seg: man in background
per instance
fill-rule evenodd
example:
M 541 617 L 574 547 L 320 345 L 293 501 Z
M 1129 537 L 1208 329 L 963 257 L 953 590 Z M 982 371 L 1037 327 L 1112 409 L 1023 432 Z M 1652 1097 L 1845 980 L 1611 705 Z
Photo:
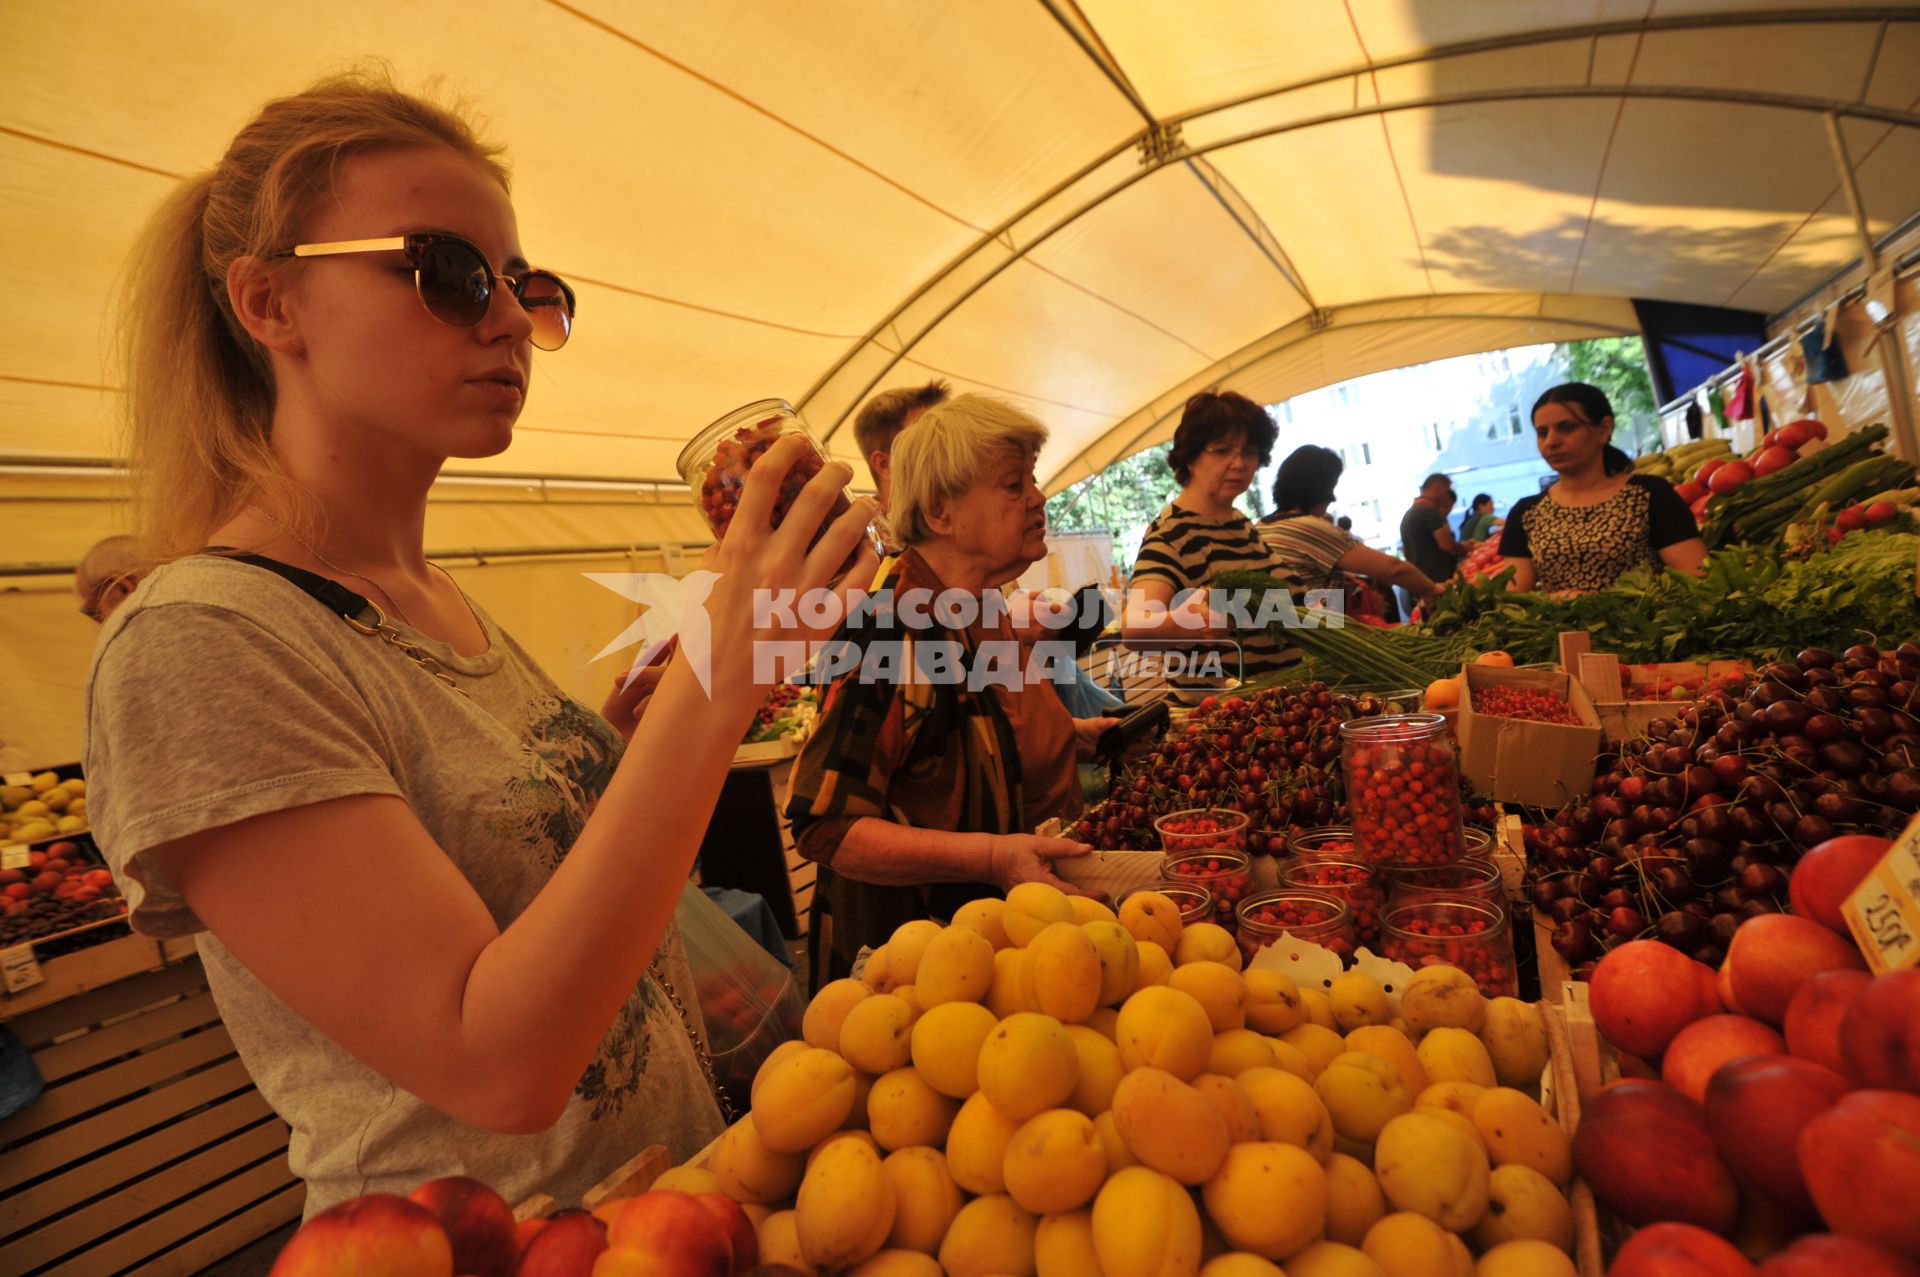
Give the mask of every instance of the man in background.
M 76 571 L 74 588 L 81 601 L 79 611 L 95 623 L 104 623 L 115 608 L 130 595 L 138 585 L 142 566 L 136 538 L 125 535 L 115 535 L 98 542 L 83 557 Z
M 1454 575 L 1458 561 L 1467 555 L 1472 547 L 1456 538 L 1447 520 L 1457 498 L 1450 480 L 1444 474 L 1431 474 L 1422 481 L 1419 495 L 1402 518 L 1400 528 L 1403 556 L 1432 580 L 1442 583 Z M 1408 597 L 1401 600 L 1409 616 L 1415 601 Z

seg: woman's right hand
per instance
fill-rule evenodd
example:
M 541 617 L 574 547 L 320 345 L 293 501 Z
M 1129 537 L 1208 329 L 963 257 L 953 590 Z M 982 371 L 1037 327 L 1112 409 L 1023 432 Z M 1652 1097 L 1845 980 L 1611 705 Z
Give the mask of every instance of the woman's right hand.
M 990 880 L 1005 891 L 1022 882 L 1044 882 L 1069 895 L 1095 897 L 1097 893 L 1084 890 L 1066 881 L 1053 872 L 1053 861 L 1083 856 L 1091 850 L 1087 844 L 1067 839 L 1026 834 L 992 835 L 990 843 Z
M 713 557 L 712 570 L 719 574 L 705 605 L 711 627 L 711 646 L 716 690 L 728 679 L 753 682 L 753 648 L 757 642 L 806 637 L 784 617 L 795 614 L 798 599 L 830 584 L 861 543 L 875 508 L 872 500 L 858 499 L 826 528 L 815 545 L 808 546 L 852 476 L 851 467 L 837 461 L 824 465 L 795 496 L 778 529 L 771 526 L 775 502 L 795 464 L 813 451 L 811 441 L 795 434 L 776 441 L 752 466 L 733 518 Z M 778 605 L 756 607 L 756 600 L 772 601 Z

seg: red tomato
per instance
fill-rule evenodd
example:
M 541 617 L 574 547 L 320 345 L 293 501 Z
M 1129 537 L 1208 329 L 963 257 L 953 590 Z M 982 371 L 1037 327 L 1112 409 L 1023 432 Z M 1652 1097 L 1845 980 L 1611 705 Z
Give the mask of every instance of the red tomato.
M 1788 423 L 1789 427 L 1800 427 L 1805 429 L 1808 433 L 1809 438 L 1823 440 L 1828 439 L 1828 429 L 1819 419 L 1807 418 Z
M 1697 524 L 1704 524 L 1708 518 L 1708 499 L 1705 495 L 1691 504 L 1690 509 L 1693 517 Z
M 1708 495 L 1708 489 L 1705 483 L 1698 480 L 1693 480 L 1678 485 L 1675 490 L 1682 500 L 1690 506 Z
M 1702 484 L 1707 484 L 1715 473 L 1729 462 L 1731 458 L 1722 456 L 1714 458 L 1702 464 L 1692 480 Z
M 1777 445 L 1764 448 L 1754 459 L 1752 467 L 1755 476 L 1764 476 L 1774 473 L 1790 465 L 1798 458 L 1792 447 Z
M 1708 482 L 1709 492 L 1722 495 L 1731 493 L 1755 476 L 1755 467 L 1743 460 L 1734 460 L 1716 469 Z
M 1865 507 L 1864 517 L 1869 527 L 1880 527 L 1894 520 L 1898 514 L 1898 510 L 1890 501 L 1875 501 Z
M 1850 506 L 1839 512 L 1834 521 L 1835 528 L 1843 532 L 1864 529 L 1869 524 L 1865 513 L 1859 506 Z

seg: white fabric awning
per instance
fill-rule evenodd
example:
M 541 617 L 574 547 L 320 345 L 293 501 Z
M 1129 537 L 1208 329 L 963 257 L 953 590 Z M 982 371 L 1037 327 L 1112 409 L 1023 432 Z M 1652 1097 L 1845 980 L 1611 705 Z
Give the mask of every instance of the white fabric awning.
M 774 394 L 794 400 L 836 453 L 851 454 L 850 416 L 875 390 L 936 375 L 1021 402 L 1053 430 L 1041 476 L 1052 491 L 1168 434 L 1186 393 L 1218 383 L 1268 402 L 1368 371 L 1501 346 L 1635 331 L 1631 296 L 1775 311 L 1856 257 L 1859 249 L 1825 117 L 1839 120 L 1872 232 L 1886 234 L 1920 209 L 1920 7 L 1785 0 L 1033 0 L 709 0 L 695 5 L 635 0 L 279 0 L 55 0 L 9 7 L 0 22 L 0 210 L 16 304 L 0 320 L 0 456 L 114 457 L 117 395 L 105 356 L 113 285 L 137 227 L 173 180 L 211 165 L 235 130 L 265 99 L 373 57 L 413 88 L 434 80 L 473 103 L 511 154 L 523 244 L 579 285 L 581 322 L 567 350 L 538 358 L 530 404 L 512 449 L 469 470 L 667 480 L 682 442 L 733 405 Z

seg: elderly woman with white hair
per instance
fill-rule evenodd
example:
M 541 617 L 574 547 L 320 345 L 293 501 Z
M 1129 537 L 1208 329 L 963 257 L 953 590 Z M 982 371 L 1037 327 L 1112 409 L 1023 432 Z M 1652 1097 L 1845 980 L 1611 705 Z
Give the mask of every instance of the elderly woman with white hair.
M 966 901 L 998 894 L 1023 881 L 1041 881 L 1075 892 L 1051 870 L 1054 859 L 1085 853 L 1084 845 L 1030 832 L 1050 817 L 1074 815 L 1080 804 L 1075 763 L 1092 753 L 1093 739 L 1111 720 L 1073 720 L 1052 690 L 1026 678 L 1037 657 L 1044 666 L 1060 652 L 1023 647 L 1001 608 L 999 590 L 1045 555 L 1045 500 L 1033 475 L 1046 427 L 1008 404 L 969 393 L 930 408 L 897 437 L 891 455 L 892 527 L 904 550 L 880 563 L 870 605 L 849 619 L 834 640 L 839 678 L 827 692 L 817 729 L 792 770 L 787 809 L 801 854 L 822 865 L 816 899 L 824 893 L 832 930 L 829 976 L 844 975 L 861 946 L 880 945 L 906 920 L 948 917 Z

